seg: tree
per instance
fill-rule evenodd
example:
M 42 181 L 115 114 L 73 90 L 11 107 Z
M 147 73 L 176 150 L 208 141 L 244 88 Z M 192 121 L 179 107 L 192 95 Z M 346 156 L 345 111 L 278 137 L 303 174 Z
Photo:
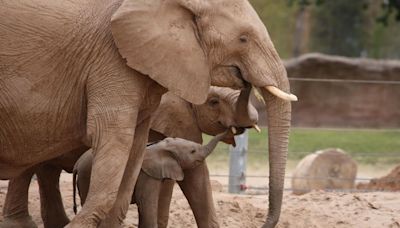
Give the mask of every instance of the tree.
M 400 0 L 381 0 L 382 15 L 377 18 L 377 21 L 385 25 L 387 25 L 390 17 L 391 17 L 391 15 L 395 14 L 396 20 L 400 22 Z M 326 2 L 330 2 L 332 1 L 320 0 L 287 0 L 289 4 L 290 5 L 294 5 L 292 4 L 297 3 L 302 6 L 308 6 L 312 4 L 320 5 Z M 366 6 L 368 6 L 369 2 L 366 2 Z
M 311 44 L 314 51 L 335 55 L 340 55 L 352 57 L 357 57 L 361 55 L 364 50 L 364 43 L 366 35 L 365 25 L 366 19 L 364 10 L 367 0 L 359 0 L 355 1 L 343 0 L 336 0 L 332 1 L 326 1 L 315 9 L 313 13 L 312 33 L 311 35 L 312 39 Z
M 400 0 L 386 0 L 388 1 L 383 1 L 383 2 L 381 6 L 383 10 L 383 14 L 377 20 L 385 25 L 387 25 L 390 17 L 392 14 L 396 14 L 395 18 L 396 18 L 397 21 L 400 21 Z M 395 12 L 396 11 L 398 12 Z

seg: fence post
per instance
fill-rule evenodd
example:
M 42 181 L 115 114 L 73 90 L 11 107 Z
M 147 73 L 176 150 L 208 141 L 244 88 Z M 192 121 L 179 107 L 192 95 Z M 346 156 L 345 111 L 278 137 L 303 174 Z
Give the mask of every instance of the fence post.
M 237 194 L 242 193 L 246 190 L 242 187 L 244 187 L 246 183 L 246 165 L 247 161 L 248 141 L 248 131 L 246 130 L 243 134 L 236 136 L 235 135 L 236 147 L 231 146 L 229 147 L 230 155 L 229 178 L 229 185 L 228 189 L 229 193 L 235 193 Z

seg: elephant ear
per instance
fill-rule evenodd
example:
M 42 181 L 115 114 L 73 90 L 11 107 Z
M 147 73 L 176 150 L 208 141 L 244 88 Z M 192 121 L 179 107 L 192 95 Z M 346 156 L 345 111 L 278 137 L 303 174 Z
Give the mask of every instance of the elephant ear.
M 163 95 L 159 106 L 153 115 L 150 128 L 154 131 L 158 132 L 168 137 L 175 137 L 182 138 L 199 143 L 203 142 L 202 141 L 201 133 L 197 126 L 197 123 L 192 109 L 191 104 L 185 101 L 181 98 L 175 95 L 170 92 Z M 187 127 L 191 129 L 189 134 Z
M 189 1 L 185 0 L 125 0 L 111 18 L 111 28 L 114 39 L 120 53 L 127 61 L 127 65 L 136 70 L 150 77 L 161 85 L 189 102 L 196 104 L 204 103 L 206 99 L 208 90 L 210 86 L 210 72 L 207 61 L 206 54 L 203 50 L 195 20 L 196 16 L 196 12 L 201 12 L 204 1 L 198 0 Z
M 182 181 L 184 177 L 184 174 L 182 169 L 178 162 L 175 160 L 170 152 L 164 149 L 158 148 L 157 147 L 153 149 L 146 149 L 144 160 L 142 164 L 142 171 L 148 175 L 154 178 L 162 180 L 163 179 L 170 179 L 178 181 Z

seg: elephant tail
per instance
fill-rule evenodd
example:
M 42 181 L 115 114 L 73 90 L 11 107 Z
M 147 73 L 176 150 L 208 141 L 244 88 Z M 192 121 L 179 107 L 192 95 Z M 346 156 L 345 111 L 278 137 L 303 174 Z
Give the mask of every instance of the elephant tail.
M 73 172 L 73 210 L 75 214 L 77 214 L 77 210 L 76 195 L 76 182 L 77 170 L 74 169 Z

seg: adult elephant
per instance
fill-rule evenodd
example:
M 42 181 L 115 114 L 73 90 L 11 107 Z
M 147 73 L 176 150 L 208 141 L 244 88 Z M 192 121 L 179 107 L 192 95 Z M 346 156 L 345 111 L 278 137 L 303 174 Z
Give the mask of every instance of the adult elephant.
M 245 128 L 255 126 L 258 120 L 258 115 L 256 109 L 248 102 L 251 88 L 243 89 L 239 96 L 239 91 L 220 87 L 211 87 L 206 102 L 200 105 L 193 105 L 170 92 L 164 94 L 152 120 L 149 139 L 152 142 L 163 139 L 167 136 L 183 138 L 201 144 L 202 140 L 202 133 L 213 135 L 224 132 L 231 126 L 235 126 L 239 135 Z M 3 220 L 0 224 L 0 228 L 17 227 L 31 228 L 36 226 L 29 215 L 28 206 L 28 191 L 32 176 L 35 172 L 38 179 L 40 193 L 41 211 L 44 227 L 49 228 L 61 228 L 70 222 L 65 212 L 59 188 L 59 174 L 64 170 L 71 173 L 75 163 L 82 154 L 78 153 L 69 153 L 55 159 L 46 162 L 28 170 L 18 177 L 10 180 L 3 210 Z M 207 165 L 204 163 L 194 169 L 185 172 L 186 178 L 180 184 L 192 208 L 199 227 L 215 227 L 217 222 L 209 180 Z M 159 227 L 166 227 L 168 220 L 169 208 L 174 182 L 165 180 L 163 184 L 163 192 L 160 196 L 160 220 Z M 234 143 L 233 138 L 224 139 L 229 145 Z M 81 190 L 86 199 L 87 187 L 85 191 Z
M 201 0 L 84 0 L 58 1 L 28 0 L 24 1 L 2 0 L 0 4 L 0 119 L 2 125 L 0 132 L 0 179 L 13 178 L 35 165 L 73 151 L 84 151 L 88 146 L 93 148 L 94 158 L 92 179 L 86 204 L 67 227 L 96 227 L 102 219 L 104 228 L 115 226 L 122 222 L 113 219 L 125 215 L 142 162 L 144 149 L 147 140 L 151 115 L 157 107 L 162 94 L 169 90 L 191 103 L 199 104 L 205 101 L 210 84 L 241 89 L 246 81 L 260 89 L 266 102 L 269 127 L 270 186 L 270 204 L 266 227 L 273 227 L 278 222 L 282 198 L 291 109 L 289 100 L 296 100 L 295 96 L 290 94 L 286 72 L 265 27 L 247 0 L 223 0 L 219 1 Z

